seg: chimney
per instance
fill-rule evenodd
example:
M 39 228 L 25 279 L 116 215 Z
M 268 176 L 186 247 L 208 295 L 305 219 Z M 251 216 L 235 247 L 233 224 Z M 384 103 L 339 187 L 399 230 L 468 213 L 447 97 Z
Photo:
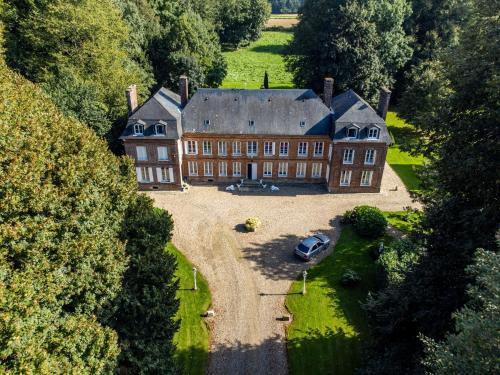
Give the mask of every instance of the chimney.
M 323 100 L 325 104 L 330 109 L 332 100 L 334 87 L 334 79 L 329 77 L 328 77 L 324 79 L 324 83 Z
M 179 86 L 181 101 L 181 107 L 185 107 L 188 101 L 188 77 L 185 75 L 181 75 L 180 78 Z
M 128 108 L 128 115 L 131 116 L 138 106 L 137 95 L 137 88 L 135 84 L 133 84 L 128 87 L 126 91 L 126 95 Z
M 384 120 L 386 120 L 386 117 L 388 110 L 391 95 L 391 91 L 385 87 L 381 87 L 380 92 L 379 101 L 377 111 L 378 115 Z

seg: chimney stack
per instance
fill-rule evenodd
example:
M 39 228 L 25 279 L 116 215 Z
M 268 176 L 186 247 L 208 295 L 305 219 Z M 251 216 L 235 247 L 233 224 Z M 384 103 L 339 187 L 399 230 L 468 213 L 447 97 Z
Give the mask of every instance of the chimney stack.
M 133 84 L 128 87 L 126 91 L 126 95 L 128 108 L 128 115 L 131 116 L 138 106 L 137 93 L 137 88 L 135 84 Z
M 379 101 L 377 111 L 378 114 L 385 122 L 387 114 L 391 95 L 391 91 L 385 87 L 381 87 L 380 92 Z
M 180 78 L 179 86 L 181 101 L 181 107 L 185 107 L 188 101 L 188 77 L 185 75 L 181 75 Z
M 324 83 L 323 100 L 325 104 L 330 109 L 332 100 L 334 87 L 334 79 L 329 77 L 328 77 L 324 79 Z

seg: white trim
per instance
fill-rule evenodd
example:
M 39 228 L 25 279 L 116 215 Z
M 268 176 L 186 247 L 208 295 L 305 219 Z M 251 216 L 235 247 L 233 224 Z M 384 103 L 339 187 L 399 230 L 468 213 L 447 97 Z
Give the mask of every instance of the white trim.
M 314 157 L 322 157 L 324 152 L 324 142 L 321 142 L 317 141 L 314 143 L 313 156 Z M 321 143 L 321 153 L 318 153 L 316 152 L 318 147 L 316 146 L 320 145 Z
M 142 182 L 142 178 L 141 167 L 136 167 L 136 177 L 138 182 Z
M 321 178 L 322 176 L 322 163 L 312 163 L 311 177 L 314 178 Z
M 376 161 L 376 150 L 374 149 L 368 149 L 365 151 L 365 155 L 364 164 L 367 165 L 374 165 Z M 371 162 L 369 161 L 368 156 L 369 152 L 373 152 L 373 156 Z
M 169 159 L 168 150 L 167 146 L 158 146 L 157 149 L 158 161 L 168 161 Z M 165 150 L 165 152 L 160 152 L 160 150 Z M 164 156 L 164 158 L 161 158 L 161 156 Z
M 213 162 L 211 161 L 204 161 L 204 176 L 210 177 L 213 176 Z
M 175 181 L 174 177 L 174 173 L 173 168 L 168 168 L 169 174 L 169 182 L 172 183 Z
M 226 177 L 227 175 L 227 162 L 225 161 L 220 161 L 218 164 L 218 175 L 221 176 Z M 220 167 L 225 166 L 222 168 Z
M 273 162 L 267 161 L 263 163 L 263 177 L 272 177 Z
M 149 180 L 150 178 L 149 182 L 154 182 L 153 168 L 151 167 L 148 168 Z
M 307 163 L 305 162 L 297 162 L 296 165 L 296 178 L 304 178 L 306 177 L 307 167 Z M 301 172 L 299 175 L 299 171 Z
M 191 176 L 198 176 L 198 166 L 196 161 L 188 161 L 188 175 Z
M 298 142 L 297 151 L 297 156 L 300 157 L 307 157 L 308 153 L 308 145 L 309 143 L 304 141 L 300 141 Z M 305 152 L 301 153 L 301 145 L 305 145 Z
M 278 169 L 278 177 L 288 177 L 288 162 L 279 162 Z M 284 171 L 283 172 L 282 167 L 284 167 Z
M 146 146 L 136 146 L 136 150 L 137 160 L 140 161 L 147 161 L 148 159 L 147 150 Z
M 241 175 L 241 162 L 233 162 L 233 169 L 232 173 L 234 177 L 240 177 Z M 238 173 L 235 173 L 236 169 L 238 170 Z M 237 169 L 236 167 L 237 165 Z
M 340 186 L 350 186 L 351 179 L 352 175 L 352 170 L 342 170 L 340 176 Z
M 360 186 L 367 187 L 371 186 L 373 175 L 373 171 L 371 170 L 363 170 L 362 173 L 361 177 Z
M 343 164 L 350 165 L 354 163 L 355 151 L 354 149 L 345 148 L 343 154 Z

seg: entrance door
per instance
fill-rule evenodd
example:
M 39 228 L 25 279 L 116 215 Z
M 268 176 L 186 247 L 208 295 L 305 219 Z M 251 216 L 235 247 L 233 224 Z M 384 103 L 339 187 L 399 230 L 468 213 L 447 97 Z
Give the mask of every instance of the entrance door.
M 248 179 L 252 179 L 252 163 L 248 163 L 247 168 L 247 177 Z
M 247 178 L 251 180 L 256 180 L 257 178 L 257 163 L 248 163 L 247 166 Z

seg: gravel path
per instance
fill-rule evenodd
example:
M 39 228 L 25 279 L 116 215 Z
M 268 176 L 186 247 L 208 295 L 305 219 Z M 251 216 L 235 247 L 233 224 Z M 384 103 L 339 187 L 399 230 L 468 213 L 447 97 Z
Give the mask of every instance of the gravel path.
M 202 186 L 192 187 L 186 192 L 153 192 L 148 194 L 155 199 L 157 207 L 165 208 L 173 214 L 175 225 L 173 241 L 200 270 L 207 277 L 213 296 L 213 305 L 216 315 L 210 323 L 212 328 L 208 374 L 288 374 L 284 323 L 275 319 L 287 313 L 284 307 L 284 300 L 291 283 L 303 270 L 321 259 L 305 264 L 293 258 L 292 249 L 302 237 L 319 230 L 329 234 L 335 242 L 339 236 L 338 223 L 339 215 L 359 204 L 367 204 L 377 206 L 384 210 L 394 211 L 413 204 L 401 181 L 387 164 L 380 194 L 332 195 L 315 186 L 295 187 L 282 186 L 280 193 L 240 194 L 226 192 L 221 188 L 213 186 Z M 245 234 L 241 224 L 250 216 L 258 216 L 264 224 L 258 232 Z M 398 185 L 398 191 L 388 190 Z

